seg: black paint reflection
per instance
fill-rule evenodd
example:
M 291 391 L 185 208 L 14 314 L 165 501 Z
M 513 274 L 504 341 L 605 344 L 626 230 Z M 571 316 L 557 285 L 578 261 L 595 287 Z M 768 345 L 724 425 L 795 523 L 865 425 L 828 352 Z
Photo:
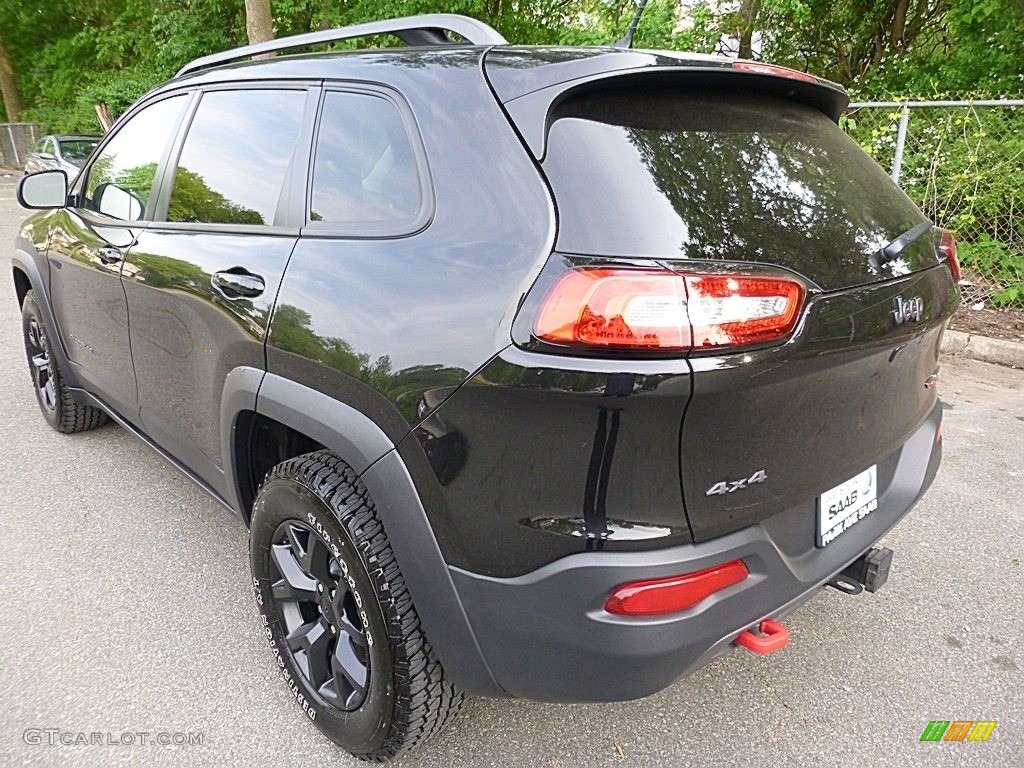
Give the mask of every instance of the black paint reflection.
M 420 364 L 394 371 L 391 357 L 387 354 L 374 358 L 369 354 L 355 350 L 351 343 L 340 337 L 317 334 L 311 326 L 312 318 L 309 312 L 288 304 L 279 304 L 275 309 L 270 336 L 274 348 L 323 363 L 331 369 L 356 379 L 376 390 L 395 404 L 408 423 L 415 424 L 424 415 L 423 402 L 435 400 L 431 395 L 436 391 L 456 387 L 468 377 L 469 372 L 462 368 L 437 364 Z

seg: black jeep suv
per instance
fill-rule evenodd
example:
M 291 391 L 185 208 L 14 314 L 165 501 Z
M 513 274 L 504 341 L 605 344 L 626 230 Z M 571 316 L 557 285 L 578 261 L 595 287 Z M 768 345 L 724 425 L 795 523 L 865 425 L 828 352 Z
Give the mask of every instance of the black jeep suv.
M 647 696 L 738 645 L 765 654 L 787 643 L 783 618 L 828 583 L 851 593 L 882 586 L 892 552 L 872 547 L 913 505 L 933 480 L 942 450 L 936 387 L 939 340 L 958 298 L 955 246 L 836 125 L 848 101 L 841 88 L 801 72 L 744 61 L 617 48 L 514 48 L 487 26 L 460 16 L 434 15 L 303 35 L 200 59 L 132 106 L 99 146 L 70 190 L 60 170 L 26 176 L 18 189 L 22 205 L 41 209 L 19 231 L 13 268 L 32 380 L 45 418 L 62 433 L 89 429 L 112 419 L 144 441 L 250 526 L 252 589 L 278 668 L 304 713 L 329 737 L 364 759 L 386 759 L 434 734 L 457 713 L 466 693 L 560 701 L 620 700 Z M 297 55 L 238 63 L 252 56 L 380 33 L 401 36 L 411 47 Z

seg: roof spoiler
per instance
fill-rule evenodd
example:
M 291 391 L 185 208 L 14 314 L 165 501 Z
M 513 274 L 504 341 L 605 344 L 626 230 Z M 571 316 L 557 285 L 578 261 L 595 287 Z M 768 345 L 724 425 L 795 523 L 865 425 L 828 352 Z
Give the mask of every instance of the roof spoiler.
M 522 67 L 523 51 L 510 48 L 489 51 L 485 60 L 485 68 L 496 94 L 536 159 L 543 160 L 546 150 L 547 127 L 555 110 L 565 99 L 585 93 L 590 90 L 670 83 L 686 83 L 689 87 L 722 88 L 754 91 L 800 102 L 819 110 L 836 122 L 850 101 L 843 87 L 825 80 L 783 68 L 707 56 L 688 55 L 684 58 L 673 58 L 661 53 L 614 49 L 597 49 L 587 57 L 566 59 L 563 63 Z

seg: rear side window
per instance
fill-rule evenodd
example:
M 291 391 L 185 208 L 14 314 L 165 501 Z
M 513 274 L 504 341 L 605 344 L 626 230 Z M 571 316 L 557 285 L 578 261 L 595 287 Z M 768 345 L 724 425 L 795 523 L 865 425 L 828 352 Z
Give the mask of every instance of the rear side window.
M 556 194 L 560 217 L 559 249 L 569 253 L 677 257 L 802 265 L 805 257 L 837 264 L 876 251 L 923 218 L 912 202 L 828 117 L 809 106 L 755 94 L 634 89 L 587 95 L 562 104 L 550 128 L 544 168 Z
M 176 170 L 166 218 L 173 222 L 261 225 L 273 225 L 300 128 L 306 97 L 305 90 L 260 89 L 207 92 L 203 95 L 184 142 Z
M 313 224 L 320 222 L 356 231 L 367 230 L 380 234 L 400 234 L 409 232 L 416 228 L 424 208 L 423 182 L 412 143 L 401 114 L 393 102 L 383 97 L 364 93 L 330 91 L 325 94 L 317 136 L 313 167 L 308 220 Z
M 111 217 L 124 220 L 145 219 L 158 165 L 177 125 L 187 100 L 186 95 L 179 95 L 150 104 L 132 116 L 106 144 L 90 166 L 84 192 L 84 207 Z

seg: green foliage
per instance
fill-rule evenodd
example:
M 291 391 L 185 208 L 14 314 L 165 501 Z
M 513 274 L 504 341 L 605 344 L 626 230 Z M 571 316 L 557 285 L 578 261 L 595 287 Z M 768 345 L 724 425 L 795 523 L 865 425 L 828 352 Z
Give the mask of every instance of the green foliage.
M 1015 253 L 1005 244 L 984 234 L 980 239 L 974 242 L 961 243 L 958 252 L 961 264 L 965 268 L 988 277 L 997 283 L 997 288 L 992 294 L 992 301 L 997 306 L 1005 306 L 1017 303 L 1024 303 L 1024 264 L 1019 253 Z
M 742 0 L 736 5 L 707 1 L 650 0 L 636 36 L 635 47 L 711 52 L 719 48 L 723 34 L 737 36 L 749 29 L 763 58 L 828 76 L 853 89 L 858 97 L 932 97 L 942 92 L 965 96 L 1015 95 L 1024 89 L 1024 3 L 1020 0 L 845 0 Z M 45 3 L 0 0 L 0 19 L 28 115 L 48 130 L 94 132 L 98 127 L 92 105 L 102 100 L 115 116 L 147 90 L 170 77 L 189 59 L 246 43 L 244 4 L 239 0 L 49 0 Z M 396 16 L 436 12 L 462 13 L 489 22 L 515 44 L 606 44 L 623 36 L 637 5 L 629 0 L 271 0 L 275 31 L 278 36 Z M 900 22 L 894 8 L 906 6 L 905 23 Z M 369 44 L 394 45 L 394 39 L 382 38 Z
M 1019 171 L 1024 164 L 1024 109 L 987 107 L 947 109 L 914 108 L 910 113 L 900 184 L 931 220 L 951 230 L 958 240 L 962 265 L 970 273 L 990 282 L 985 286 L 995 305 L 1024 304 L 1024 188 Z M 847 131 L 888 171 L 893 159 L 901 110 L 863 109 L 843 121 Z

